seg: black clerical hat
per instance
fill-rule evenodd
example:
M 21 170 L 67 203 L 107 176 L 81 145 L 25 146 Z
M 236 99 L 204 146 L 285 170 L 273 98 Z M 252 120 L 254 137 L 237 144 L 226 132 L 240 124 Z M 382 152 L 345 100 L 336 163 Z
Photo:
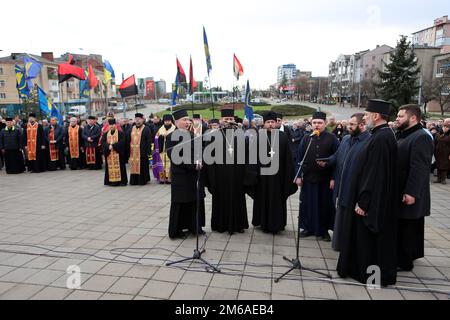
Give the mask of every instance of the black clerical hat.
M 89 116 L 88 119 L 91 120 L 96 120 L 96 117 L 94 116 Z
M 193 119 L 201 119 L 201 115 L 199 114 L 193 114 Z
M 173 121 L 173 118 L 171 114 L 167 114 L 163 115 L 163 119 L 164 123 L 166 121 Z
M 144 118 L 144 115 L 141 113 L 136 113 L 135 116 L 135 118 Z
M 221 112 L 221 117 L 234 117 L 234 110 L 232 109 L 222 109 Z
M 313 121 L 315 119 L 320 119 L 325 121 L 326 119 L 326 113 L 318 111 L 316 112 L 314 112 L 312 117 Z
M 186 110 L 182 109 L 181 110 L 177 110 L 173 112 L 173 116 L 175 120 L 178 120 L 185 117 L 188 117 L 188 114 Z
M 371 99 L 373 100 L 369 100 L 368 105 L 366 109 L 366 111 L 374 113 L 378 113 L 382 115 L 390 115 L 390 111 L 391 111 L 390 107 L 390 103 L 386 101 L 377 99 Z
M 108 119 L 108 124 L 111 125 L 115 125 L 116 123 L 116 122 L 115 118 L 111 118 L 113 119 Z
M 263 114 L 263 122 L 269 121 L 270 120 L 277 121 L 277 117 L 278 117 L 277 113 L 276 113 L 272 111 L 268 111 Z
M 29 116 L 30 117 L 36 118 L 36 114 L 34 113 L 30 113 Z
M 11 117 L 7 117 L 6 116 L 5 121 L 13 121 L 13 118 Z

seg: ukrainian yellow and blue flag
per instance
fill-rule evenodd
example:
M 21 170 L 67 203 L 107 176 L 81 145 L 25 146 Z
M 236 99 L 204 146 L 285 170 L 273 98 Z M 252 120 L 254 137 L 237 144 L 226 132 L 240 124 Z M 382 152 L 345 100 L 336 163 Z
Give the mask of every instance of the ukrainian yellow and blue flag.
M 109 62 L 110 61 L 105 60 L 104 63 L 104 82 L 105 84 L 109 82 L 112 78 L 115 78 L 115 74 L 114 70 Z
M 57 107 L 53 104 L 52 103 L 50 99 L 44 91 L 38 86 L 37 88 L 38 90 L 38 99 L 39 105 L 41 112 L 45 114 L 48 118 L 48 116 L 55 117 L 58 119 L 58 123 L 62 125 L 63 124 L 63 120 L 62 116 Z
M 24 70 L 18 65 L 16 63 L 15 67 L 16 81 L 16 85 L 18 92 L 20 98 L 23 99 L 28 98 L 30 94 L 30 91 L 28 87 L 27 82 L 25 78 Z
M 203 29 L 203 35 L 204 45 L 206 60 L 207 70 L 208 76 L 209 76 L 211 69 L 212 71 L 211 57 L 210 55 L 208 42 L 206 33 L 205 28 L 204 26 Z

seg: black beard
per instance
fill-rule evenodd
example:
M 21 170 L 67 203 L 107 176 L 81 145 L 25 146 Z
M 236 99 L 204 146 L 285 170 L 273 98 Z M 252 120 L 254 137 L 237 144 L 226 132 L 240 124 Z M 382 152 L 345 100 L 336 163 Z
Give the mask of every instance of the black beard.
M 397 128 L 399 131 L 403 131 L 407 129 L 410 125 L 410 123 L 409 118 L 407 121 L 397 127 Z
M 358 126 L 351 134 L 351 136 L 355 137 L 359 135 L 361 132 L 360 128 Z
M 170 129 L 172 125 L 167 125 L 165 124 L 164 126 L 166 130 Z

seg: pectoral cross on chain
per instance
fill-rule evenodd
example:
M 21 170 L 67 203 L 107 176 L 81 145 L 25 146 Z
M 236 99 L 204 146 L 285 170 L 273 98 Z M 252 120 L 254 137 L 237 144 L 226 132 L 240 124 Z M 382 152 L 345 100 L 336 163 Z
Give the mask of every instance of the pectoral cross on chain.
M 275 153 L 271 147 L 271 151 L 269 153 L 271 158 L 273 158 L 275 154 Z
M 231 157 L 231 155 L 232 155 L 234 150 L 232 146 L 231 145 L 228 149 L 228 151 Z

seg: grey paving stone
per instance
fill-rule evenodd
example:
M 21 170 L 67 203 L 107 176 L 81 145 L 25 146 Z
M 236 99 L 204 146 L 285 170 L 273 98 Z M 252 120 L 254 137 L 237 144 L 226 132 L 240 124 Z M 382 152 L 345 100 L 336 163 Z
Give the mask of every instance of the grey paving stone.
M 236 300 L 238 295 L 238 290 L 222 288 L 214 287 L 209 287 L 204 297 L 205 300 Z
M 204 296 L 207 289 L 207 287 L 206 286 L 202 286 L 187 284 L 179 284 L 175 289 L 170 298 L 172 300 L 198 300 L 203 299 Z
M 75 290 L 74 292 L 68 295 L 65 299 L 66 300 L 98 300 L 104 294 L 101 292 L 97 292 L 81 290 Z
M 113 286 L 108 289 L 108 292 L 113 293 L 124 294 L 133 296 L 139 293 L 144 286 L 147 282 L 149 280 L 145 279 L 131 278 L 125 277 L 121 277 L 115 282 Z
M 62 300 L 66 298 L 67 296 L 73 292 L 73 290 L 69 289 L 60 288 L 52 287 L 46 287 L 34 295 L 29 299 L 34 300 Z
M 26 300 L 28 299 L 44 288 L 44 286 L 35 285 L 27 284 L 18 284 L 13 287 L 7 291 L 0 295 L 0 300 Z
M 178 283 L 185 273 L 185 271 L 180 269 L 173 268 L 167 267 L 161 267 L 154 275 L 151 280 L 157 280 L 171 282 Z
M 46 286 L 49 285 L 59 278 L 66 274 L 65 272 L 53 270 L 47 270 L 43 269 L 33 275 L 22 282 L 25 283 L 33 284 L 42 285 Z
M 156 298 L 163 299 L 169 299 L 173 292 L 177 286 L 177 283 L 159 281 L 155 280 L 149 280 L 147 283 L 139 293 L 138 295 L 140 296 Z

